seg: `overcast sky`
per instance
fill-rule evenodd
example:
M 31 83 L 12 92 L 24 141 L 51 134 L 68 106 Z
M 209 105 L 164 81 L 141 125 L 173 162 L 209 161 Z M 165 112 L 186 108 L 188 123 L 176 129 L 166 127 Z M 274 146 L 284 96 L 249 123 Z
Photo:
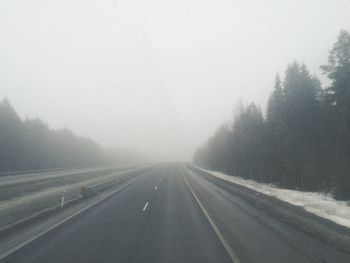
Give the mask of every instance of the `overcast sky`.
M 279 71 L 282 76 L 288 63 L 295 59 L 308 65 L 310 71 L 320 76 L 319 65 L 325 63 L 328 53 L 341 29 L 350 30 L 350 0 L 257 0 L 253 1 L 241 0 L 111 0 L 107 1 L 97 0 L 41 0 L 0 0 L 0 97 L 8 97 L 22 117 L 39 117 L 55 128 L 66 126 L 78 134 L 92 138 L 104 146 L 120 146 L 138 149 L 148 155 L 176 159 L 185 159 L 190 157 L 197 146 L 205 141 L 221 123 L 231 118 L 233 108 L 240 98 L 246 103 L 255 102 L 264 109 L 273 85 L 274 76 Z

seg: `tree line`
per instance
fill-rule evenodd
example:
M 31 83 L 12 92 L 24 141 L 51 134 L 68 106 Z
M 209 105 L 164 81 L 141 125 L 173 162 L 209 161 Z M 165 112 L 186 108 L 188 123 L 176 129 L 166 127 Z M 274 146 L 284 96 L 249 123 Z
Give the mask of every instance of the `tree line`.
M 69 167 L 90 166 L 104 163 L 104 152 L 98 144 L 87 138 L 77 136 L 73 132 L 66 128 L 56 130 L 51 128 L 44 122 L 38 118 L 22 120 L 11 105 L 8 99 L 5 98 L 0 104 L 0 172 L 8 172 L 20 170 L 32 170 Z
M 206 144 L 198 148 L 194 156 L 194 161 L 197 165 L 229 174 L 259 181 L 273 184 L 279 187 L 304 191 L 319 191 L 331 193 L 338 199 L 346 200 L 350 199 L 350 33 L 344 30 L 340 32 L 336 42 L 330 51 L 327 64 L 321 66 L 322 71 L 330 79 L 330 86 L 322 89 L 320 80 L 310 73 L 305 65 L 294 62 L 288 65 L 283 82 L 277 74 L 273 91 L 269 99 L 265 115 L 254 103 L 247 106 L 240 105 L 238 112 L 231 121 L 218 128 L 215 134 L 209 138 Z

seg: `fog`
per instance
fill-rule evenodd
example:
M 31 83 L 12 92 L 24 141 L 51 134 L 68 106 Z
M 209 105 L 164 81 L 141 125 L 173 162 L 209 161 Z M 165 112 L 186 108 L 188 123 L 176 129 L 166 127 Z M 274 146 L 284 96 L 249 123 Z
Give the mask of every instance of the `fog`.
M 328 53 L 341 29 L 350 29 L 350 4 L 348 0 L 252 1 L 225 0 L 211 1 L 200 0 L 108 1 L 36 1 L 0 0 L 0 98 L 7 97 L 23 118 L 38 116 L 54 127 L 67 126 L 78 134 L 89 137 L 106 147 L 118 146 L 137 150 L 149 156 L 166 159 L 183 160 L 191 158 L 194 150 L 207 139 L 221 123 L 230 118 L 235 104 L 240 98 L 245 102 L 254 101 L 264 109 L 266 101 L 272 90 L 276 72 L 283 74 L 287 64 L 295 60 L 306 63 L 310 71 L 322 77 L 318 66 L 326 62 Z

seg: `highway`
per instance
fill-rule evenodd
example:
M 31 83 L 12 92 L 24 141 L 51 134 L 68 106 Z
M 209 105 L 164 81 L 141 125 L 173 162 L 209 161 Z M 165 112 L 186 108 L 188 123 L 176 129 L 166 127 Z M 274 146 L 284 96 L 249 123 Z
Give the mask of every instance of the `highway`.
M 94 262 L 153 262 L 233 262 L 237 263 L 312 262 L 350 262 L 350 255 L 328 246 L 302 233 L 249 205 L 229 191 L 222 188 L 213 180 L 209 180 L 187 168 L 185 164 L 177 163 L 157 166 L 101 202 L 60 225 L 24 246 L 17 249 L 0 261 L 5 262 L 47 263 L 64 262 L 81 263 Z

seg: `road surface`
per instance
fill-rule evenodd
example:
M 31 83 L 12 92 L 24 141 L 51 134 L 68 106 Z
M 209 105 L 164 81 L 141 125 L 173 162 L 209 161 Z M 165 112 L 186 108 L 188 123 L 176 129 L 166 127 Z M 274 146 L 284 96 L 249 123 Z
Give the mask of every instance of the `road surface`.
M 212 262 L 260 263 L 289 262 L 350 262 L 350 256 L 325 245 L 251 207 L 232 193 L 222 189 L 212 181 L 190 171 L 184 164 L 178 163 L 160 166 L 148 172 L 132 183 L 113 194 L 111 197 L 43 235 L 6 257 L 1 262 L 51 263 L 60 262 L 84 263 L 93 262 L 153 262 Z

